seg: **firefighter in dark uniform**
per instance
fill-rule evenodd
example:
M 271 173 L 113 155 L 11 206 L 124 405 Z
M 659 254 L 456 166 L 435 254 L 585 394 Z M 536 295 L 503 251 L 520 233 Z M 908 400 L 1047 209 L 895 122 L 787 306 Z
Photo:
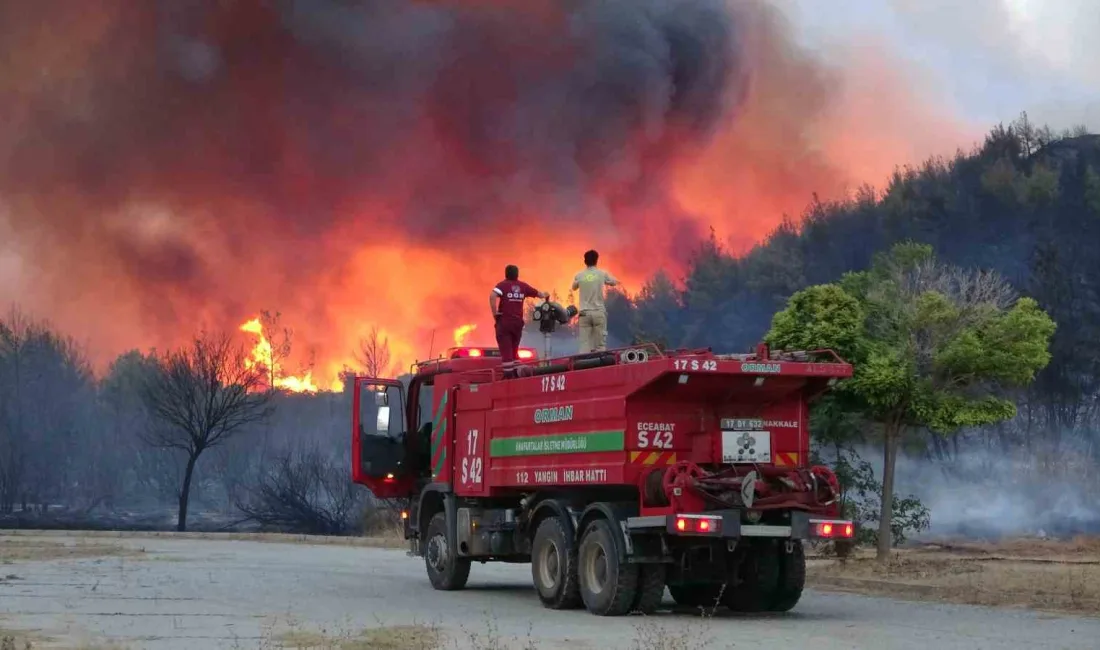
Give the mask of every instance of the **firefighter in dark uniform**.
M 519 279 L 519 268 L 513 264 L 505 267 L 505 279 L 495 285 L 489 296 L 489 303 L 494 320 L 496 339 L 505 371 L 510 370 L 517 358 L 524 324 L 523 319 L 524 301 L 529 298 L 549 299 L 548 293 L 537 290 Z

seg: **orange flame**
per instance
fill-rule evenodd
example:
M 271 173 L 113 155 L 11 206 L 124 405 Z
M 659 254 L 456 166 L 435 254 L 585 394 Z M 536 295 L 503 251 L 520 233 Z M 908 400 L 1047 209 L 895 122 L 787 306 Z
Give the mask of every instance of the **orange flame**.
M 246 367 L 250 369 L 255 368 L 262 368 L 269 376 L 274 388 L 281 388 L 291 392 L 301 393 L 305 392 L 314 393 L 320 390 L 312 381 L 312 371 L 308 371 L 300 377 L 283 375 L 281 364 L 274 357 L 274 351 L 272 345 L 263 332 L 263 326 L 258 318 L 253 318 L 240 326 L 240 331 L 253 334 L 259 339 L 251 351 L 251 357 L 245 360 Z M 342 383 L 337 380 L 332 384 L 335 390 L 338 384 L 342 390 Z
M 477 324 L 465 324 L 454 330 L 453 336 L 455 345 L 459 347 L 463 345 L 464 341 L 469 334 L 477 328 Z

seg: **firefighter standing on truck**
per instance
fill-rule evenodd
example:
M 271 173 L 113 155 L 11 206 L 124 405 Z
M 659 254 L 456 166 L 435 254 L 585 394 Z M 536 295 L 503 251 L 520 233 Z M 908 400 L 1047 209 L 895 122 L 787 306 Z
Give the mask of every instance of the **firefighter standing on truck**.
M 508 265 L 505 269 L 505 279 L 494 286 L 489 297 L 489 302 L 495 323 L 496 340 L 504 369 L 508 371 L 517 359 L 524 324 L 523 319 L 523 311 L 525 299 L 538 297 L 548 300 L 549 294 L 538 290 L 519 280 L 519 271 L 516 265 Z
M 572 287 L 572 291 L 579 291 L 579 319 L 580 341 L 579 354 L 605 350 L 607 334 L 607 318 L 604 297 L 604 286 L 618 286 L 618 280 L 608 272 L 597 267 L 599 255 L 594 249 L 584 253 L 585 269 L 576 274 Z

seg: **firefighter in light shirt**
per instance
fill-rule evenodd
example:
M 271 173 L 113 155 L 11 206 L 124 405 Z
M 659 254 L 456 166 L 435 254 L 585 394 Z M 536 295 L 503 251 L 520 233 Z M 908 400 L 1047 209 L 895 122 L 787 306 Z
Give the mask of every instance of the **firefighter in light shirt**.
M 579 291 L 579 307 L 580 353 L 606 350 L 607 317 L 604 299 L 604 286 L 615 286 L 619 284 L 618 280 L 608 272 L 597 267 L 599 255 L 594 249 L 584 253 L 585 269 L 577 273 L 572 286 L 572 291 Z

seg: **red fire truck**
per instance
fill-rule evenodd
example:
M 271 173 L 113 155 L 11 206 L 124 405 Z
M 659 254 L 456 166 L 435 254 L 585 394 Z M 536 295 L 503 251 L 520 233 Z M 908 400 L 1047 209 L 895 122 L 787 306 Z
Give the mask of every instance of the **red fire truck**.
M 663 352 L 651 345 L 542 360 L 528 348 L 514 374 L 502 372 L 498 350 L 490 348 L 453 348 L 437 359 L 417 364 L 409 382 L 357 377 L 353 396 L 353 478 L 381 498 L 409 498 L 405 529 L 412 555 L 423 557 L 430 582 L 438 590 L 463 589 L 473 561 L 530 563 L 538 597 L 549 609 L 585 608 L 598 616 L 655 611 L 667 587 L 677 604 L 695 606 L 723 606 L 739 611 L 787 611 L 797 603 L 803 590 L 805 564 L 802 539 L 853 537 L 853 523 L 839 518 L 837 479 L 828 468 L 809 465 L 808 403 L 853 370 L 831 351 L 772 352 L 762 345 L 750 354 L 717 354 L 705 349 Z

